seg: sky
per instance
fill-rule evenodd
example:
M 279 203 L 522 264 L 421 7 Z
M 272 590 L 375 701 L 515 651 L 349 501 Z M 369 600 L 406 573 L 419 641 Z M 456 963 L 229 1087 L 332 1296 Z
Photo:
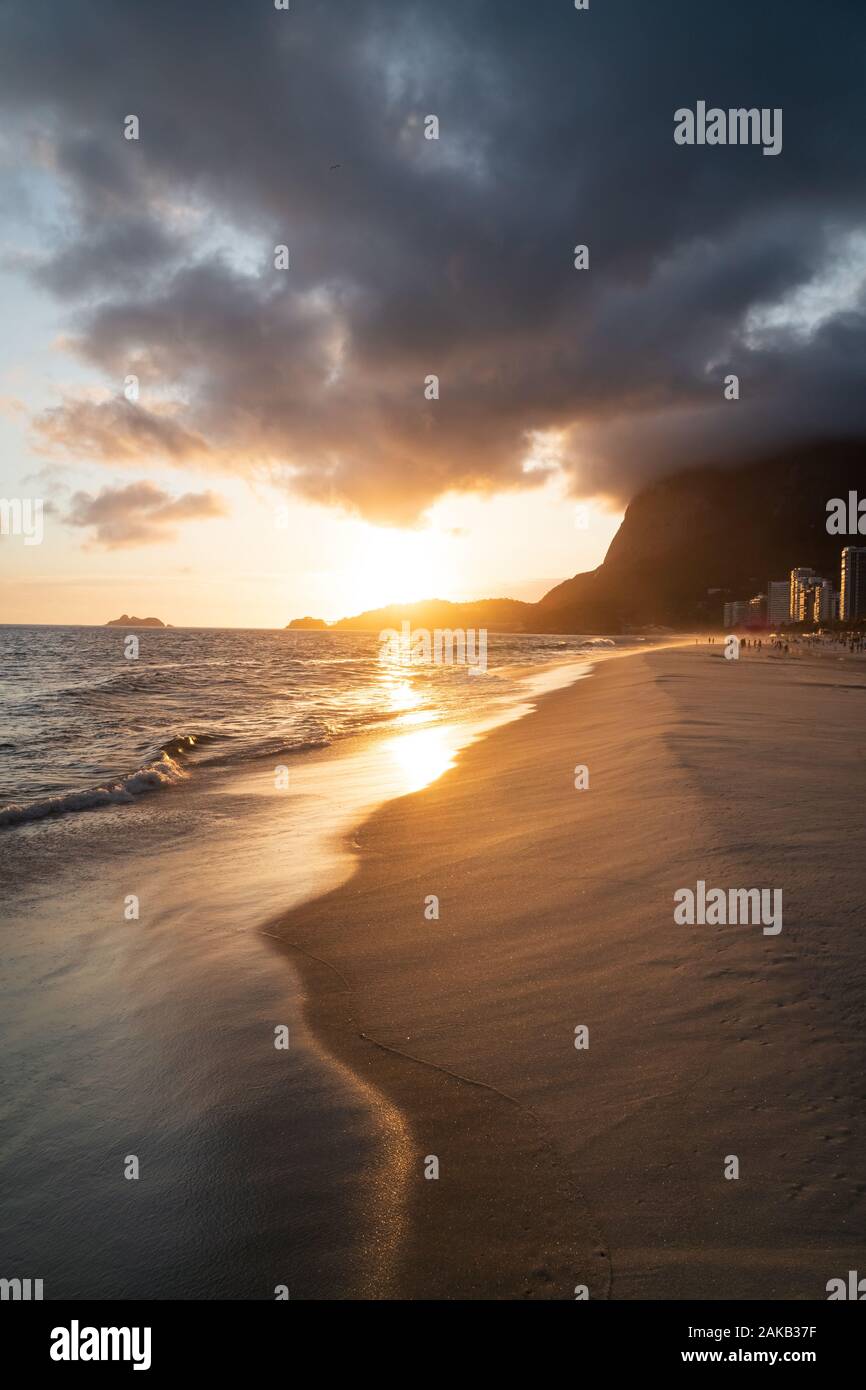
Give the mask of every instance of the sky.
M 305 614 L 331 619 L 395 600 L 539 596 L 562 578 L 600 564 L 631 496 L 655 479 L 685 466 L 723 466 L 806 437 L 861 434 L 865 427 L 866 179 L 862 154 L 866 9 L 859 0 L 592 1 L 584 11 L 563 0 L 295 0 L 279 11 L 272 0 L 65 0 L 64 5 L 0 0 L 0 499 L 43 499 L 44 539 L 31 546 L 8 525 L 0 536 L 0 622 L 103 622 L 124 612 L 190 625 L 278 626 Z M 683 146 L 674 140 L 675 112 L 697 104 L 782 111 L 783 149 L 772 158 L 753 146 Z M 725 398 L 728 375 L 739 377 L 739 399 Z M 575 268 L 575 246 L 588 247 L 588 268 Z

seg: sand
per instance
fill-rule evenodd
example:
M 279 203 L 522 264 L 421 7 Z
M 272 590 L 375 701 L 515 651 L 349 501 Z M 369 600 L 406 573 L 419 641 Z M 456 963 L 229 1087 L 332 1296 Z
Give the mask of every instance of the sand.
M 348 883 L 272 925 L 303 975 L 309 1023 L 324 1047 L 400 1110 L 407 1135 L 388 1191 L 370 1181 L 370 1204 L 388 1238 L 388 1274 L 374 1292 L 380 1298 L 572 1299 L 583 1285 L 592 1299 L 824 1299 L 827 1280 L 866 1268 L 866 1031 L 866 935 L 863 930 L 866 667 L 862 660 L 832 655 L 788 659 L 751 655 L 729 663 L 718 646 L 687 646 L 599 662 L 591 678 L 540 698 L 536 711 L 466 749 L 442 779 L 379 810 L 357 833 L 357 871 Z M 784 929 L 772 937 L 756 925 L 676 925 L 673 894 L 700 881 L 710 886 L 783 889 Z M 589 768 L 589 789 L 573 787 L 578 763 Z M 429 894 L 439 897 L 439 920 L 424 917 Z M 589 1029 L 589 1047 L 574 1048 L 579 1025 Z M 424 1177 L 435 1155 L 440 1178 Z M 725 1178 L 735 1156 L 740 1177 Z

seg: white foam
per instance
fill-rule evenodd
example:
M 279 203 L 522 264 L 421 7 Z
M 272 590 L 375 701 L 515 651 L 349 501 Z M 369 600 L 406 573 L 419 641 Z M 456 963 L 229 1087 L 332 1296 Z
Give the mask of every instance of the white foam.
M 173 785 L 187 778 L 188 774 L 168 753 L 162 752 L 158 758 L 117 782 L 77 792 L 71 792 L 25 804 L 10 803 L 0 808 L 0 827 L 18 824 L 76 811 L 96 809 L 104 806 L 131 802 L 138 796 Z

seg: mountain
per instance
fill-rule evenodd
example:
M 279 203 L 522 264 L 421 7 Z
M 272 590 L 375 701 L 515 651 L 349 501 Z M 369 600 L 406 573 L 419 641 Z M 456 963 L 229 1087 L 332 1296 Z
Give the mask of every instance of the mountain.
M 828 501 L 856 492 L 866 499 L 866 442 L 836 441 L 775 453 L 735 467 L 686 470 L 646 487 L 631 503 L 600 567 L 559 583 L 535 604 L 500 598 L 457 604 L 437 600 L 376 610 L 333 624 L 334 630 L 399 630 L 402 620 L 422 627 L 484 627 L 492 631 L 548 633 L 612 633 L 658 626 L 684 629 L 721 623 L 723 602 L 765 592 L 769 580 L 786 580 L 794 566 L 808 566 L 839 585 L 841 551 L 846 544 L 866 544 L 866 537 L 830 535 L 826 530 Z
M 363 613 L 334 623 L 331 629 L 339 631 L 400 629 L 403 622 L 408 621 L 412 626 L 430 629 L 465 628 L 485 628 L 489 631 L 523 631 L 535 605 L 518 600 L 506 599 L 488 599 L 462 603 L 433 599 L 403 605 L 397 604 Z
M 119 618 L 114 620 L 110 620 L 104 625 L 115 627 L 164 628 L 168 625 L 156 617 L 140 618 L 124 614 Z
M 683 628 L 720 621 L 722 605 L 728 599 L 745 599 L 765 590 L 768 580 L 787 580 L 791 569 L 805 564 L 839 585 L 841 549 L 862 539 L 827 534 L 827 502 L 855 490 L 866 496 L 866 443 L 837 441 L 772 455 L 735 468 L 684 471 L 648 487 L 632 501 L 600 567 L 557 585 L 535 605 L 531 630 L 543 632 L 618 631 L 652 624 Z

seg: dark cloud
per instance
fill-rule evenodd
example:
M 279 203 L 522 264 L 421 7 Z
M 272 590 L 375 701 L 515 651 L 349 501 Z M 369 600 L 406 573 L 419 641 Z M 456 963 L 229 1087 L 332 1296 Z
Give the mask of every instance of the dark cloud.
M 108 549 L 128 548 L 176 540 L 178 523 L 221 516 L 227 513 L 222 500 L 210 491 L 174 497 L 145 480 L 118 487 L 104 487 L 95 495 L 80 491 L 73 495 L 69 509 L 63 519 L 70 526 L 93 529 L 93 538 L 97 544 Z
M 53 8 L 4 0 L 0 100 L 24 147 L 34 137 L 68 197 L 68 218 L 34 275 L 57 294 L 75 301 L 76 350 L 119 389 L 128 371 L 141 375 L 141 401 L 67 402 L 40 423 L 43 435 L 75 452 L 113 462 L 202 460 L 230 471 L 266 471 L 313 498 L 356 506 L 372 517 L 406 520 L 447 489 L 531 486 L 546 474 L 523 469 L 533 432 L 554 433 L 576 489 L 625 497 L 642 478 L 685 462 L 737 458 L 763 443 L 864 428 L 864 316 L 857 267 L 866 275 L 866 250 L 818 318 L 782 321 L 767 312 L 825 275 L 866 221 L 866 179 L 859 142 L 866 102 L 861 76 L 866 10 L 852 0 L 731 0 L 715 7 L 688 0 L 604 0 L 579 13 L 565 0 L 300 0 L 286 13 L 260 5 L 84 0 Z M 711 105 L 783 108 L 784 150 L 771 160 L 753 148 L 682 148 L 673 143 L 674 111 L 703 99 Z M 741 401 L 722 401 L 725 373 L 741 376 Z M 292 252 L 289 272 L 273 269 L 273 247 L 285 242 Z M 590 271 L 572 269 L 574 244 L 590 245 Z M 141 118 L 141 141 L 122 139 L 127 114 Z M 440 118 L 439 142 L 422 138 L 427 114 Z M 440 377 L 440 400 L 424 400 L 424 379 Z
M 93 226 L 85 238 L 79 226 L 66 245 L 62 244 L 36 267 L 33 277 L 51 291 L 61 296 L 72 298 L 112 285 L 146 285 L 150 272 L 163 266 L 175 251 L 175 243 L 153 219 L 119 215 L 103 226 Z

